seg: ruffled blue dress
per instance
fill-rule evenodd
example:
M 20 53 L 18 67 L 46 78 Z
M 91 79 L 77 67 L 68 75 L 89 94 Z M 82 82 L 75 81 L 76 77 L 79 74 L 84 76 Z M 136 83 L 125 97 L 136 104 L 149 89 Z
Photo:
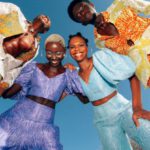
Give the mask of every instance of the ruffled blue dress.
M 128 139 L 128 136 L 135 140 L 142 148 L 144 150 L 150 150 L 150 121 L 142 119 L 139 119 L 140 123 L 140 127 L 136 128 L 132 119 L 132 106 L 131 102 L 127 100 L 127 99 L 117 92 L 117 94 L 107 102 L 101 105 L 97 106 L 93 106 L 94 114 L 94 121 L 99 133 L 101 142 L 104 150 L 131 150 L 132 148 Z M 88 97 L 91 102 L 101 99 L 109 95 L 113 92 L 117 90 L 117 85 L 121 80 L 125 80 L 133 75 L 135 71 L 135 66 L 131 59 L 127 56 L 118 54 L 106 48 L 104 50 L 98 51 L 93 54 L 93 62 L 94 66 L 90 74 L 88 83 L 85 83 L 80 76 L 80 80 L 83 88 L 84 94 Z
M 59 101 L 61 95 L 64 91 L 68 94 L 78 93 L 82 93 L 82 89 L 80 85 L 79 79 L 77 77 L 77 71 L 72 71 L 67 70 L 63 73 L 51 78 L 47 77 L 36 65 L 36 63 L 30 63 L 24 68 L 19 76 L 15 82 L 22 86 L 22 90 L 12 98 L 18 100 L 16 104 L 11 108 L 7 111 L 0 115 L 0 149 L 3 150 L 62 150 L 63 148 L 59 141 L 59 128 L 54 125 L 54 120 L 55 110 L 47 106 L 38 103 L 31 100 L 26 97 L 26 95 L 33 95 L 49 99 L 55 102 Z

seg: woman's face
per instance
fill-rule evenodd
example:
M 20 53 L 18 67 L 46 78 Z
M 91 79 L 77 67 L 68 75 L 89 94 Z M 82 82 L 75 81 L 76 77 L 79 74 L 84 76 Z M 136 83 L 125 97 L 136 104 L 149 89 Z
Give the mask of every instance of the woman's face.
M 78 61 L 79 62 L 85 59 L 86 58 L 87 58 L 88 47 L 87 46 L 85 41 L 82 37 L 76 36 L 74 37 L 72 37 L 69 43 L 70 54 L 74 60 Z
M 46 56 L 49 61 L 50 65 L 54 67 L 58 67 L 61 63 L 61 62 L 63 59 L 65 55 L 65 48 L 58 42 L 48 42 L 46 45 L 45 50 L 46 48 Z
M 74 6 L 73 10 L 73 14 L 75 18 L 76 19 L 80 22 L 84 24 L 86 24 L 90 23 L 94 16 L 95 12 L 94 6 L 93 8 L 89 3 L 83 2 L 79 3 L 78 3 Z

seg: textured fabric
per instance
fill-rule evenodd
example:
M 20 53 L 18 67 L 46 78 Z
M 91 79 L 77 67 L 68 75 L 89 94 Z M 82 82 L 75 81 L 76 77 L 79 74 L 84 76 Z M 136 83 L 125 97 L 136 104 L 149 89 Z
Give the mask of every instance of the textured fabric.
M 82 88 L 79 80 L 77 70 L 71 71 L 67 69 L 66 68 L 66 72 L 58 75 L 52 78 L 47 77 L 36 65 L 36 62 L 31 62 L 33 63 L 30 63 L 23 68 L 20 74 L 14 82 L 19 84 L 23 87 L 22 91 L 17 94 L 12 98 L 17 99 L 15 98 L 19 99 L 24 95 L 33 95 L 45 98 L 58 102 L 59 99 L 63 91 L 64 91 L 68 94 L 79 93 L 83 93 L 82 90 Z M 47 83 L 48 84 L 43 84 L 43 83 Z
M 80 81 L 81 81 L 83 86 L 83 90 L 86 91 L 86 95 L 89 97 L 90 101 L 92 101 L 100 99 L 110 94 L 114 91 L 115 91 L 117 87 L 115 86 L 120 82 L 118 81 L 124 80 L 128 78 L 134 74 L 135 70 L 135 66 L 133 62 L 128 56 L 120 55 L 116 53 L 109 50 L 109 49 L 106 48 L 96 52 L 93 55 L 93 62 L 94 66 L 89 77 L 89 80 L 87 85 L 80 77 Z
M 148 60 L 148 54 L 150 54 L 150 44 L 149 46 L 150 40 L 150 19 L 138 16 L 139 13 L 145 13 L 146 15 L 150 14 L 150 2 L 142 0 L 115 0 L 112 4 L 107 10 L 107 11 L 102 13 L 104 17 L 106 22 L 111 22 L 115 25 L 119 32 L 119 36 L 101 36 L 101 35 L 97 33 L 96 28 L 94 31 L 95 36 L 95 40 L 97 47 L 106 47 L 118 53 L 128 55 L 133 59 L 136 64 L 137 67 L 136 74 L 145 87 L 147 87 L 147 82 L 150 77 L 150 60 Z M 130 46 L 127 44 L 127 40 L 131 40 L 133 41 L 135 45 L 134 46 Z
M 8 14 L 4 14 L 0 15 L 0 26 L 1 26 L 0 30 L 0 34 L 4 35 L 6 37 L 13 36 L 11 35 L 16 35 L 24 32 L 23 31 L 23 30 L 19 22 L 18 17 L 18 13 L 14 11 Z
M 3 64 L 1 65 L 2 67 L 0 69 L 0 73 L 3 77 L 4 79 L 5 73 L 3 61 L 5 59 L 5 55 L 2 44 L 3 43 L 3 39 L 8 36 L 5 35 L 8 34 L 6 35 L 18 34 L 18 32 L 15 33 L 13 33 L 12 27 L 13 29 L 13 26 L 9 26 L 13 24 L 8 23 L 10 24 L 8 25 L 6 22 L 5 24 L 4 18 L 8 18 L 11 14 L 12 12 L 14 13 L 15 11 L 15 15 L 17 12 L 17 15 L 19 18 L 18 22 L 19 21 L 17 24 L 20 24 L 21 27 L 20 27 L 21 30 L 19 32 L 19 33 L 20 33 L 26 30 L 27 26 L 26 28 L 26 24 L 25 22 L 26 20 L 24 16 L 20 10 L 17 6 L 11 3 L 0 2 L 0 8 L 1 6 L 0 12 L 0 16 L 2 16 L 3 17 L 1 21 L 0 22 L 1 26 L 3 26 L 4 31 L 1 31 L 0 34 L 0 62 L 1 60 L 0 64 Z M 12 31 L 12 32 L 10 33 L 6 33 L 5 34 L 5 30 L 6 32 L 10 31 L 9 30 Z M 8 30 L 7 29 L 7 27 L 10 27 L 10 29 Z M 6 24 L 7 26 L 4 25 Z M 22 29 L 21 28 L 22 27 Z
M 22 61 L 19 60 L 15 58 L 8 54 L 5 54 L 4 50 L 3 49 L 3 42 L 4 38 L 12 36 L 18 34 L 26 32 L 28 28 L 28 24 L 26 19 L 21 11 L 19 7 L 11 3 L 0 2 L 0 27 L 1 25 L 0 34 L 0 76 L 4 77 L 0 80 L 1 82 L 5 82 L 9 84 L 9 86 L 11 86 L 23 67 L 37 56 L 39 48 L 39 43 L 36 37 L 35 40 L 35 48 L 37 49 L 34 58 L 33 58 L 22 66 Z
M 141 146 L 142 150 L 148 150 L 150 149 L 150 145 L 149 141 L 150 137 L 150 122 L 146 120 L 142 119 L 139 119 L 140 125 L 141 126 L 137 128 L 134 124 L 132 118 L 132 110 L 131 106 L 128 108 L 127 108 L 116 116 L 115 119 L 113 116 L 108 119 L 101 121 L 96 123 L 96 127 L 97 127 L 104 150 L 130 150 L 132 149 L 129 143 L 128 136 L 135 141 Z M 105 115 L 104 113 L 103 115 Z
M 134 140 L 145 150 L 150 150 L 150 142 L 148 142 L 150 135 L 150 122 L 146 120 L 140 119 L 140 127 L 136 128 L 133 122 L 132 117 L 132 106 L 130 102 L 120 94 L 118 93 L 107 102 L 101 105 L 97 106 L 93 106 L 94 114 L 94 122 L 99 132 L 99 135 L 103 145 L 104 150 L 130 150 L 132 149 L 128 140 L 128 136 Z M 85 94 L 89 99 L 91 101 L 97 100 L 109 95 L 113 91 L 117 89 L 116 85 L 122 80 L 129 78 L 133 74 L 135 70 L 135 66 L 131 59 L 127 56 L 118 54 L 107 49 L 102 50 L 97 52 L 93 55 L 93 61 L 94 65 L 93 69 L 90 74 L 89 80 L 87 84 L 80 78 L 83 89 Z
M 1 6 L 0 12 L 0 16 L 2 16 L 0 23 L 2 26 L 3 28 L 4 26 L 4 31 L 0 32 L 0 34 L 4 33 L 4 35 L 7 37 L 12 35 L 21 33 L 22 32 L 27 29 L 26 23 L 26 19 L 21 11 L 19 7 L 14 4 L 6 2 L 0 2 L 0 8 Z M 14 18 L 13 19 L 15 20 L 10 20 L 12 19 L 11 14 L 12 13 Z M 16 27 L 18 27 L 18 30 L 16 30 Z M 5 30 L 7 33 L 7 34 L 5 33 L 4 32 Z M 15 28 L 15 30 L 11 30 L 14 28 Z M 10 32 L 8 33 L 8 31 L 12 31 Z M 15 17 L 18 16 L 18 18 Z M 5 25 L 6 23 L 6 27 Z M 8 28 L 10 29 L 7 29 Z
M 31 100 L 25 97 L 29 94 L 46 98 L 51 100 L 55 102 L 58 102 L 63 91 L 67 90 L 69 95 L 74 92 L 78 92 L 82 93 L 82 89 L 78 78 L 76 77 L 77 75 L 76 71 L 72 72 L 68 70 L 61 74 L 51 78 L 47 77 L 36 65 L 36 63 L 31 63 L 25 66 L 18 77 L 14 82 L 21 85 L 23 89 L 17 94 L 11 98 L 18 100 L 14 106 L 4 113 L 0 115 L 0 149 L 4 150 L 8 149 L 13 150 L 62 150 L 62 146 L 59 142 L 59 128 L 53 124 L 55 112 L 55 110 L 49 107 L 42 105 Z M 71 80 L 68 80 L 70 75 L 75 81 L 72 86 Z

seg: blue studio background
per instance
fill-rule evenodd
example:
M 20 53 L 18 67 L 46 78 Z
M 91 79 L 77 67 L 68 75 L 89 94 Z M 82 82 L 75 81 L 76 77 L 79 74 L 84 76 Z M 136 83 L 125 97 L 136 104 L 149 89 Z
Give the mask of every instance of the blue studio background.
M 62 102 L 57 105 L 56 109 L 55 124 L 60 127 L 60 140 L 64 147 L 64 150 L 100 150 L 102 149 L 98 135 L 93 123 L 92 108 L 91 104 L 84 105 L 78 101 L 77 97 L 69 96 L 62 101 Z M 67 13 L 67 7 L 72 0 L 9 0 L 4 2 L 10 2 L 18 5 L 28 20 L 32 20 L 36 16 L 40 14 L 45 14 L 49 16 L 51 20 L 52 24 L 51 28 L 48 33 L 41 36 L 40 51 L 38 56 L 36 60 L 41 62 L 45 62 L 44 43 L 45 40 L 48 35 L 53 33 L 57 33 L 61 35 L 65 38 L 67 44 L 69 34 L 73 34 L 79 31 L 85 36 L 89 39 L 89 43 L 90 51 L 89 55 L 96 50 L 95 45 L 94 47 L 93 27 L 89 25 L 89 26 L 85 27 L 72 21 L 69 17 Z M 91 0 L 95 6 L 97 11 L 104 11 L 114 0 Z M 123 81 L 119 86 L 119 90 L 126 98 L 131 99 L 130 85 L 128 81 Z M 142 87 L 143 106 L 150 111 L 150 98 L 149 89 L 145 89 Z M 1 97 L 0 104 L 0 114 L 6 110 L 13 105 L 16 101 L 7 100 L 3 100 Z M 69 62 L 76 64 L 69 55 L 68 53 L 63 63 Z

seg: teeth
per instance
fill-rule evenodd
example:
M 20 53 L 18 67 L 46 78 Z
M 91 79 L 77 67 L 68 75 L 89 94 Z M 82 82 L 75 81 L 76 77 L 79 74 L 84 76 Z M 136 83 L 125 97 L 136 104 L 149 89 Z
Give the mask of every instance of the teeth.
M 52 63 L 57 63 L 57 61 L 52 61 Z
M 79 53 L 75 54 L 75 56 L 81 56 L 82 54 L 83 53 Z

